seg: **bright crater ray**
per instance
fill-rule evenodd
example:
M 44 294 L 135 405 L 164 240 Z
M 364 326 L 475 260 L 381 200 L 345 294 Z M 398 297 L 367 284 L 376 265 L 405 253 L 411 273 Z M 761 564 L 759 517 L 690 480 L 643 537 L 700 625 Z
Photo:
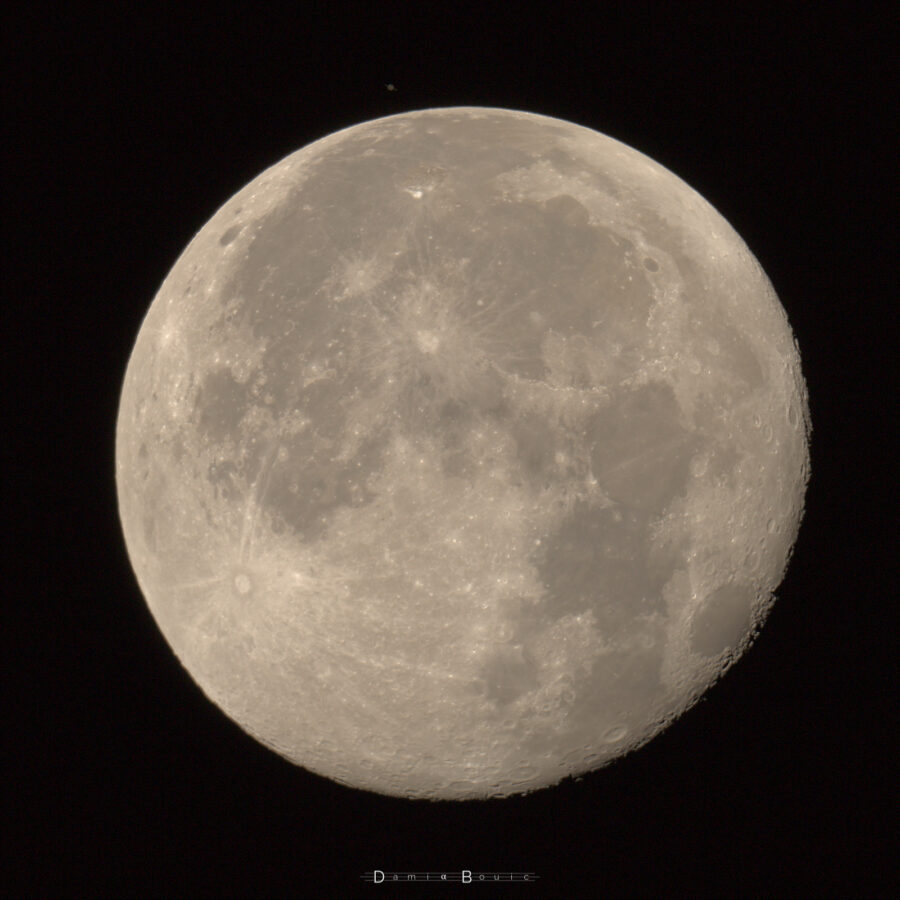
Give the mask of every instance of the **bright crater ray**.
M 179 258 L 145 317 L 125 375 L 117 431 L 117 486 L 128 551 L 147 602 L 172 649 L 205 693 L 245 730 L 298 765 L 352 786 L 409 797 L 467 798 L 529 791 L 602 765 L 649 739 L 693 702 L 746 647 L 765 617 L 797 536 L 808 472 L 808 410 L 797 350 L 783 310 L 758 263 L 721 215 L 672 173 L 615 140 L 561 120 L 498 109 L 459 108 L 414 112 L 362 124 L 317 141 L 270 168 L 223 206 Z

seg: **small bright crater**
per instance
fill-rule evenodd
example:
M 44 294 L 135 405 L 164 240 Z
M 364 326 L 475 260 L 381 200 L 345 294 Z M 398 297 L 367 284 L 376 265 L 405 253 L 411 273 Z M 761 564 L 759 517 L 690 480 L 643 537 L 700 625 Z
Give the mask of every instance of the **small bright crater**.
M 237 574 L 234 579 L 234 584 L 237 591 L 243 595 L 249 593 L 251 586 L 249 577 L 243 573 Z
M 440 340 L 435 334 L 429 331 L 418 331 L 416 335 L 416 341 L 417 345 L 422 352 L 431 354 L 435 352 L 440 345 Z

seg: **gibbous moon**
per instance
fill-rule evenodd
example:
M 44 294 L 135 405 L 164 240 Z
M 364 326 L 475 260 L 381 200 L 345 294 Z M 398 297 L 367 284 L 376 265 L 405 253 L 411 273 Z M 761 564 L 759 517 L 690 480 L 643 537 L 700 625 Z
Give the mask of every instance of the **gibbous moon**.
M 120 513 L 129 555 L 150 609 L 176 655 L 206 695 L 249 734 L 299 766 L 353 787 L 413 798 L 476 798 L 528 792 L 599 767 L 648 741 L 688 707 L 745 650 L 768 613 L 798 532 L 808 471 L 809 412 L 796 342 L 770 282 L 739 236 L 703 198 L 667 169 L 610 137 L 565 121 L 506 109 L 448 108 L 405 113 L 357 125 L 314 142 L 265 171 L 228 201 L 196 235 L 168 275 L 143 322 L 125 376 L 117 424 L 116 471 Z

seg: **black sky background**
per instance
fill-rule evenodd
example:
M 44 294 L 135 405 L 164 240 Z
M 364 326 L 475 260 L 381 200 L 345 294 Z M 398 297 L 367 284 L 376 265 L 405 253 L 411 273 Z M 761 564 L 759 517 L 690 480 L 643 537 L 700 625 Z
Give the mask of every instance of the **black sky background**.
M 717 13 L 693 4 L 459 5 L 319 2 L 283 11 L 222 5 L 158 7 L 140 16 L 116 5 L 90 13 L 22 3 L 3 28 L 3 267 L 8 458 L 3 477 L 9 556 L 3 602 L 4 777 L 2 886 L 10 897 L 337 897 L 393 891 L 359 883 L 367 869 L 533 871 L 538 884 L 502 887 L 507 893 L 569 897 L 891 896 L 889 861 L 897 836 L 890 789 L 896 777 L 896 644 L 890 624 L 898 590 L 888 575 L 896 547 L 895 488 L 893 342 L 887 336 L 896 303 L 896 148 L 891 148 L 891 85 L 897 81 L 878 4 L 798 4 L 769 16 L 755 3 L 720 4 Z M 141 597 L 118 526 L 113 465 L 115 414 L 127 359 L 148 305 L 185 245 L 226 199 L 265 168 L 312 140 L 361 121 L 413 109 L 455 104 L 517 108 L 578 122 L 628 143 L 674 171 L 711 202 L 740 233 L 772 279 L 799 342 L 814 426 L 806 518 L 777 603 L 755 646 L 696 707 L 643 749 L 599 772 L 526 797 L 480 803 L 415 803 L 348 789 L 289 764 L 250 739 L 204 698 L 169 650 Z

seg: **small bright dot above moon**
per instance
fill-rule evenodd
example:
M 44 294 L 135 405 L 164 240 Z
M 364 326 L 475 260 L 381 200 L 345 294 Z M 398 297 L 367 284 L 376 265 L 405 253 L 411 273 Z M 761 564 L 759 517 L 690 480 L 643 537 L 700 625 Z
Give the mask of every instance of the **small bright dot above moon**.
M 229 200 L 195 236 L 163 283 L 138 333 L 121 394 L 115 453 L 119 508 L 129 555 L 149 607 L 174 652 L 207 696 L 247 732 L 297 765 L 353 787 L 415 798 L 474 798 L 528 792 L 597 768 L 646 742 L 691 705 L 747 647 L 764 621 L 798 535 L 809 468 L 809 413 L 797 346 L 773 287 L 740 237 L 708 203 L 673 173 L 610 137 L 565 121 L 503 109 L 451 108 L 417 111 L 363 123 L 316 141 L 268 169 Z

